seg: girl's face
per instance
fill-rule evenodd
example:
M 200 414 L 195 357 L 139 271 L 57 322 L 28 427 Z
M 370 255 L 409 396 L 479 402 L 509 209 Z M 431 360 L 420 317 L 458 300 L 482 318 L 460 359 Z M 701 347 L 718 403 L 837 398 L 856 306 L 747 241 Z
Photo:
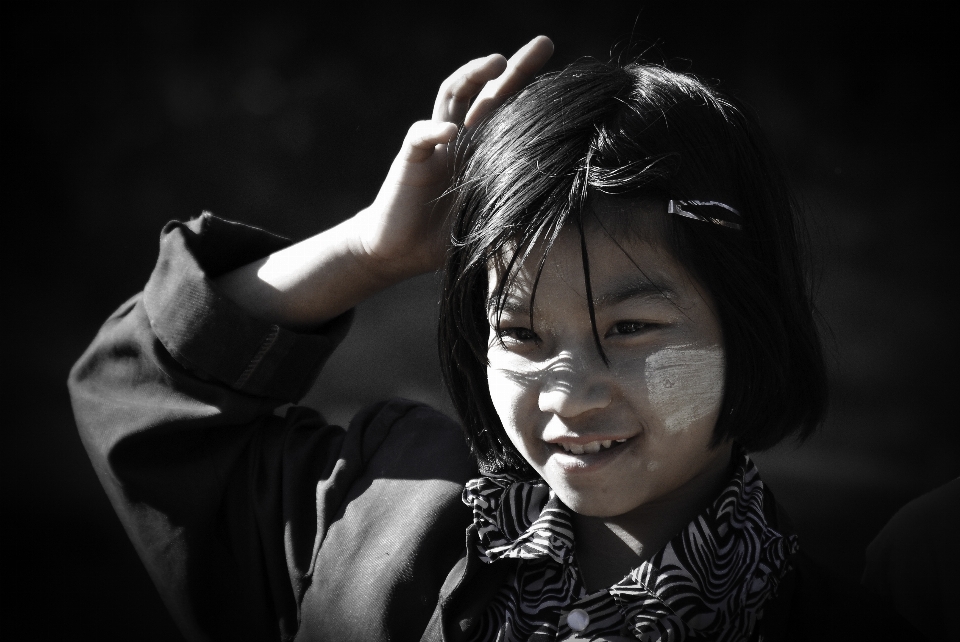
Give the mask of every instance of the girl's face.
M 600 517 L 618 516 L 640 507 L 671 500 L 729 461 L 730 447 L 708 448 L 723 398 L 724 352 L 720 325 L 705 291 L 665 250 L 640 240 L 619 237 L 616 242 L 596 224 L 586 230 L 591 283 L 598 335 L 610 365 L 604 364 L 596 346 L 587 304 L 579 236 L 575 230 L 564 229 L 547 258 L 534 297 L 533 326 L 529 323 L 531 292 L 539 258 L 535 253 L 523 267 L 515 284 L 509 291 L 498 330 L 490 330 L 488 382 L 493 404 L 511 441 L 566 505 L 581 515 Z M 613 210 L 629 205 L 603 200 L 593 208 L 603 222 Z M 500 274 L 492 268 L 489 275 L 491 294 Z M 495 312 L 490 311 L 491 328 L 495 328 Z

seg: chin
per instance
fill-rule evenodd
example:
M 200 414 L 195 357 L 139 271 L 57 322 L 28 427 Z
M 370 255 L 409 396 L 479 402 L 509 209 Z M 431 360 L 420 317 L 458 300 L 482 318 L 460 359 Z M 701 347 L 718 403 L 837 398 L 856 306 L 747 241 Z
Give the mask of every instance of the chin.
M 628 512 L 632 508 L 619 502 L 612 502 L 596 495 L 577 491 L 567 488 L 553 488 L 565 505 L 577 514 L 587 517 L 606 518 L 614 517 Z

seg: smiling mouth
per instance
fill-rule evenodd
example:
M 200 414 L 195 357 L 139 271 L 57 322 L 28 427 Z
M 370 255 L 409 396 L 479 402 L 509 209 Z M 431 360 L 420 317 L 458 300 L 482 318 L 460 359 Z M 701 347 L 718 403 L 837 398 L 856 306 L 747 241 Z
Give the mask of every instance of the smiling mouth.
M 628 439 L 618 439 L 616 440 L 602 440 L 590 442 L 584 444 L 580 444 L 561 442 L 559 444 L 565 452 L 576 455 L 589 454 L 593 454 L 626 442 Z

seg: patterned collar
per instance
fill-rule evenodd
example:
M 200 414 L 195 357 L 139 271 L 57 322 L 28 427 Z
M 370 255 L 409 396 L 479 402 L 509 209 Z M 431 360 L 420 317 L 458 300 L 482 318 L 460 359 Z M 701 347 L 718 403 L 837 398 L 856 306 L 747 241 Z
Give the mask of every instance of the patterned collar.
M 571 512 L 543 481 L 527 482 L 498 477 L 483 477 L 467 482 L 462 501 L 472 507 L 479 559 L 490 564 L 502 559 L 518 559 L 517 569 L 488 607 L 472 640 L 562 640 L 576 634 L 579 640 L 603 636 L 627 636 L 647 642 L 693 640 L 741 641 L 751 639 L 766 601 L 773 596 L 793 554 L 798 550 L 796 535 L 785 536 L 768 525 L 764 513 L 764 487 L 756 467 L 746 455 L 740 454 L 730 481 L 711 506 L 695 518 L 660 551 L 613 586 L 588 595 L 574 557 L 574 537 Z M 574 610 L 582 611 L 569 619 Z

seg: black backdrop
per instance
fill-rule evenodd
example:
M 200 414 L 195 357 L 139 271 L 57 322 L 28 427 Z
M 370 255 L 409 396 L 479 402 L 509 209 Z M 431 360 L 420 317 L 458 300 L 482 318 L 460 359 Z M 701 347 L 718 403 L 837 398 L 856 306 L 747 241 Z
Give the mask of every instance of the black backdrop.
M 470 58 L 496 51 L 508 54 L 532 36 L 546 32 L 558 45 L 551 69 L 582 56 L 629 58 L 636 53 L 718 82 L 757 109 L 810 214 L 820 282 L 818 299 L 828 330 L 834 399 L 829 421 L 820 435 L 799 450 L 787 446 L 757 457 L 767 478 L 794 517 L 806 545 L 843 576 L 858 577 L 865 543 L 903 502 L 960 474 L 960 437 L 954 416 L 957 353 L 955 156 L 957 125 L 944 87 L 952 83 L 946 19 L 915 3 L 898 13 L 877 4 L 849 6 L 767 3 L 763 6 L 648 2 L 594 3 L 561 11 L 559 3 L 488 3 L 471 7 L 421 5 L 415 10 L 318 3 L 307 9 L 165 4 L 33 5 L 3 20 L 4 294 L 6 424 L 2 451 L 4 632 L 44 639 L 167 640 L 178 636 L 102 492 L 76 435 L 64 384 L 66 373 L 107 315 L 145 282 L 154 260 L 158 231 L 169 218 L 189 218 L 205 209 L 301 238 L 339 221 L 370 202 L 409 123 L 429 115 L 435 89 L 446 74 Z M 425 276 L 362 305 L 354 332 L 309 400 L 340 421 L 360 404 L 394 393 L 448 406 L 440 386 L 434 347 L 435 279 Z

